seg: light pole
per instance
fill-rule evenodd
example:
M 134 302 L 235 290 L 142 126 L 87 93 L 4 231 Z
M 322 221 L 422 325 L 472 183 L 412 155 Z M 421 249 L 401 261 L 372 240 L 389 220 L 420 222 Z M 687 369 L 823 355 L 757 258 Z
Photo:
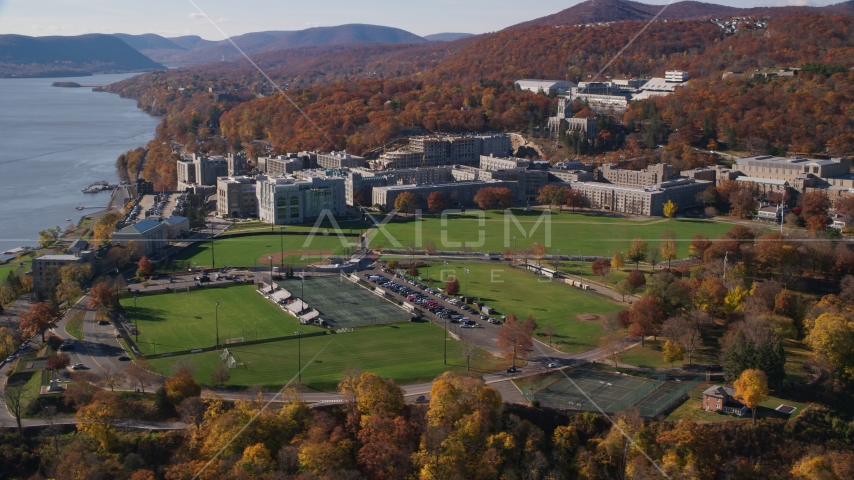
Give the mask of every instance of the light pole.
M 304 303 L 304 285 L 305 271 L 304 271 L 300 273 L 301 279 L 301 294 L 300 298 Z
M 580 271 L 579 269 L 580 280 L 582 284 L 582 289 L 583 287 L 583 256 L 581 255 L 581 251 L 579 248 Z
M 561 251 L 560 249 L 556 249 L 558 255 L 557 259 L 555 263 L 555 274 L 557 274 L 560 266 L 561 255 Z
M 514 243 L 513 258 L 512 260 L 511 258 L 511 262 L 512 264 L 517 255 L 517 237 L 515 236 L 513 236 Z
M 464 292 L 464 296 L 467 297 L 467 275 L 469 272 L 470 271 L 466 268 L 464 268 L 465 281 Z
M 447 346 L 448 340 L 447 342 L 448 324 L 448 320 L 446 315 L 443 337 L 444 343 L 444 364 L 447 365 Z
M 216 343 L 214 347 L 219 346 L 218 327 L 218 307 L 220 303 L 218 300 L 215 304 L 215 311 L 216 339 Z
M 215 259 L 214 242 L 213 227 L 213 223 L 210 224 L 211 238 L 211 245 L 212 265 L 212 270 L 215 269 Z
M 115 291 L 116 299 L 115 301 L 116 303 L 117 308 L 119 304 L 119 288 L 118 290 L 119 282 L 119 274 L 120 272 L 118 268 L 116 268 L 115 271 L 116 276 L 115 281 Z
M 283 239 L 283 231 L 284 227 L 280 227 L 280 254 L 281 258 L 280 263 L 280 269 L 284 271 L 284 260 Z
M 138 321 L 137 302 L 138 298 L 135 294 L 134 299 L 134 311 L 135 331 L 136 341 L 138 344 Z
M 301 331 L 297 331 L 296 330 L 295 335 L 298 339 L 298 382 L 301 383 L 301 337 L 302 333 Z
M 268 258 L 270 262 L 270 284 L 271 292 L 272 294 L 273 282 L 273 269 L 272 262 L 273 258 L 271 254 Z

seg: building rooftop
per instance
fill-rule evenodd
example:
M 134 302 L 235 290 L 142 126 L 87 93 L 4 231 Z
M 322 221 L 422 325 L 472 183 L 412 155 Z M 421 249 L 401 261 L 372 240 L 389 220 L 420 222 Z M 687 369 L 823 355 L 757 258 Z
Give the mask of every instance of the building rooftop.
M 736 392 L 735 388 L 725 387 L 726 386 L 713 385 L 704 391 L 703 394 L 705 395 L 722 398 L 726 396 L 734 396 Z
M 36 258 L 36 260 L 51 261 L 71 261 L 82 260 L 82 258 L 75 255 L 63 254 L 52 254 L 48 255 L 44 255 Z
M 514 82 L 523 87 L 531 88 L 532 87 L 539 87 L 545 89 L 557 86 L 565 88 L 570 88 L 576 86 L 572 82 L 557 80 L 529 79 L 521 79 Z
M 163 221 L 168 225 L 175 225 L 188 221 L 188 218 L 181 216 L 173 216 L 171 217 L 167 218 Z
M 160 226 L 160 223 L 156 221 L 145 219 L 147 220 L 142 220 L 134 224 L 128 226 L 115 233 L 126 234 L 142 234 L 147 232 Z
M 392 191 L 397 190 L 405 190 L 420 187 L 434 187 L 436 188 L 446 186 L 482 185 L 499 184 L 503 184 L 507 182 L 500 180 L 463 180 L 465 181 L 447 182 L 433 184 L 417 185 L 412 184 L 404 185 L 391 185 L 374 187 L 375 190 L 380 189 Z

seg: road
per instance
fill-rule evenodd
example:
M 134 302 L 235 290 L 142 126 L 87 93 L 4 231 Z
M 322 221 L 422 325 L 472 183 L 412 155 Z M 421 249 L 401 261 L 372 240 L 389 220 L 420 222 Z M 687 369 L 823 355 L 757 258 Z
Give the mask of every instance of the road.
M 96 373 L 100 373 L 108 369 L 122 368 L 127 363 L 117 360 L 124 352 L 115 337 L 115 328 L 111 325 L 98 325 L 95 321 L 95 311 L 85 308 L 89 296 L 85 296 L 74 305 L 52 331 L 52 333 L 66 340 L 73 340 L 75 350 L 66 352 L 71 358 L 71 364 L 81 363 Z M 116 423 L 120 427 L 148 430 L 174 430 L 186 428 L 186 424 L 179 422 L 163 422 L 129 420 Z M 85 310 L 85 319 L 83 323 L 83 331 L 84 341 L 78 341 L 64 330 L 65 323 L 75 312 Z M 76 419 L 68 417 L 59 417 L 49 422 L 43 419 L 22 419 L 22 427 L 36 427 L 54 424 L 58 425 L 77 424 Z M 0 409 L 0 427 L 9 428 L 16 428 L 17 424 L 14 417 L 9 411 L 4 400 Z M 3 366 L 0 371 L 0 399 L 2 397 L 11 363 Z M 40 337 L 35 337 L 24 343 L 35 349 L 40 341 Z

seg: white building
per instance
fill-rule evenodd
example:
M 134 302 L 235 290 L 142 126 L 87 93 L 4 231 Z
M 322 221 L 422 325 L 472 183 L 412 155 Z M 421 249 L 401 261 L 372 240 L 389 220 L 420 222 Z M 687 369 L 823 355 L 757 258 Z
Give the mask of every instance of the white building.
M 521 90 L 525 90 L 537 93 L 565 95 L 571 88 L 576 86 L 574 83 L 566 81 L 554 80 L 521 79 L 514 82 Z
M 687 81 L 689 77 L 688 76 L 688 72 L 676 70 L 665 71 L 665 77 L 664 77 L 667 82 L 671 82 L 682 83 Z
M 341 177 L 323 177 L 317 176 L 304 180 L 299 180 L 293 177 L 264 175 L 257 177 L 256 192 L 260 220 L 267 223 L 274 224 L 302 223 L 318 217 L 327 209 L 333 216 L 346 215 L 345 194 L 345 179 Z

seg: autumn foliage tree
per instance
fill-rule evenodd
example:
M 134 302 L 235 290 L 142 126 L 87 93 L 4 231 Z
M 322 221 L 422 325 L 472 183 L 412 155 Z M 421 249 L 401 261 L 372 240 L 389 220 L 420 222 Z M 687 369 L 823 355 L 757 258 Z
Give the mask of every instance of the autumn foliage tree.
M 611 261 L 606 258 L 598 258 L 592 262 L 591 267 L 594 274 L 598 276 L 603 280 L 610 273 L 611 267 Z
M 517 358 L 527 358 L 533 345 L 532 335 L 536 324 L 531 319 L 524 321 L 520 321 L 516 316 L 511 314 L 499 329 L 498 334 L 498 346 L 501 351 L 503 356 L 514 366 Z
M 657 335 L 666 316 L 662 307 L 662 303 L 661 299 L 654 295 L 649 295 L 634 303 L 629 312 L 629 319 L 631 323 L 629 329 L 629 334 L 634 337 L 642 339 L 642 345 L 644 345 L 645 337 L 651 335 Z
M 93 309 L 97 309 L 103 311 L 107 310 L 113 306 L 115 297 L 114 289 L 106 283 L 102 282 L 97 284 L 90 289 L 89 296 L 88 308 Z
M 150 274 L 153 269 L 153 265 L 151 261 L 144 255 L 138 262 L 138 266 L 137 275 L 143 277 L 141 276 L 146 276 Z
M 417 199 L 413 193 L 405 191 L 399 194 L 396 198 L 394 204 L 394 208 L 399 211 L 403 213 L 413 213 L 417 204 Z
M 189 370 L 182 368 L 171 378 L 166 383 L 166 391 L 169 401 L 174 405 L 178 405 L 186 398 L 201 395 L 201 388 L 198 383 L 194 380 L 192 374 Z
M 43 343 L 45 340 L 45 332 L 49 329 L 56 327 L 56 322 L 61 318 L 62 314 L 51 304 L 47 302 L 37 302 L 21 315 L 19 326 L 23 337 L 29 337 L 37 334 L 41 334 Z
M 458 281 L 455 277 L 451 277 L 445 284 L 445 293 L 450 296 L 454 296 L 458 294 L 460 290 L 460 286 Z
M 762 370 L 754 369 L 748 369 L 743 371 L 739 379 L 734 382 L 736 392 L 734 396 L 737 399 L 742 401 L 746 406 L 752 410 L 753 421 L 755 424 L 756 416 L 756 409 L 760 403 L 766 399 L 769 393 L 768 384 L 766 375 Z
M 427 201 L 427 206 L 430 211 L 438 212 L 444 210 L 446 207 L 448 202 L 445 196 L 442 192 L 438 191 L 434 191 L 429 194 Z
M 550 184 L 540 189 L 538 193 L 539 193 L 537 200 L 541 205 L 547 205 L 551 208 L 557 205 L 561 211 L 568 198 L 567 196 L 569 191 L 567 187 Z

